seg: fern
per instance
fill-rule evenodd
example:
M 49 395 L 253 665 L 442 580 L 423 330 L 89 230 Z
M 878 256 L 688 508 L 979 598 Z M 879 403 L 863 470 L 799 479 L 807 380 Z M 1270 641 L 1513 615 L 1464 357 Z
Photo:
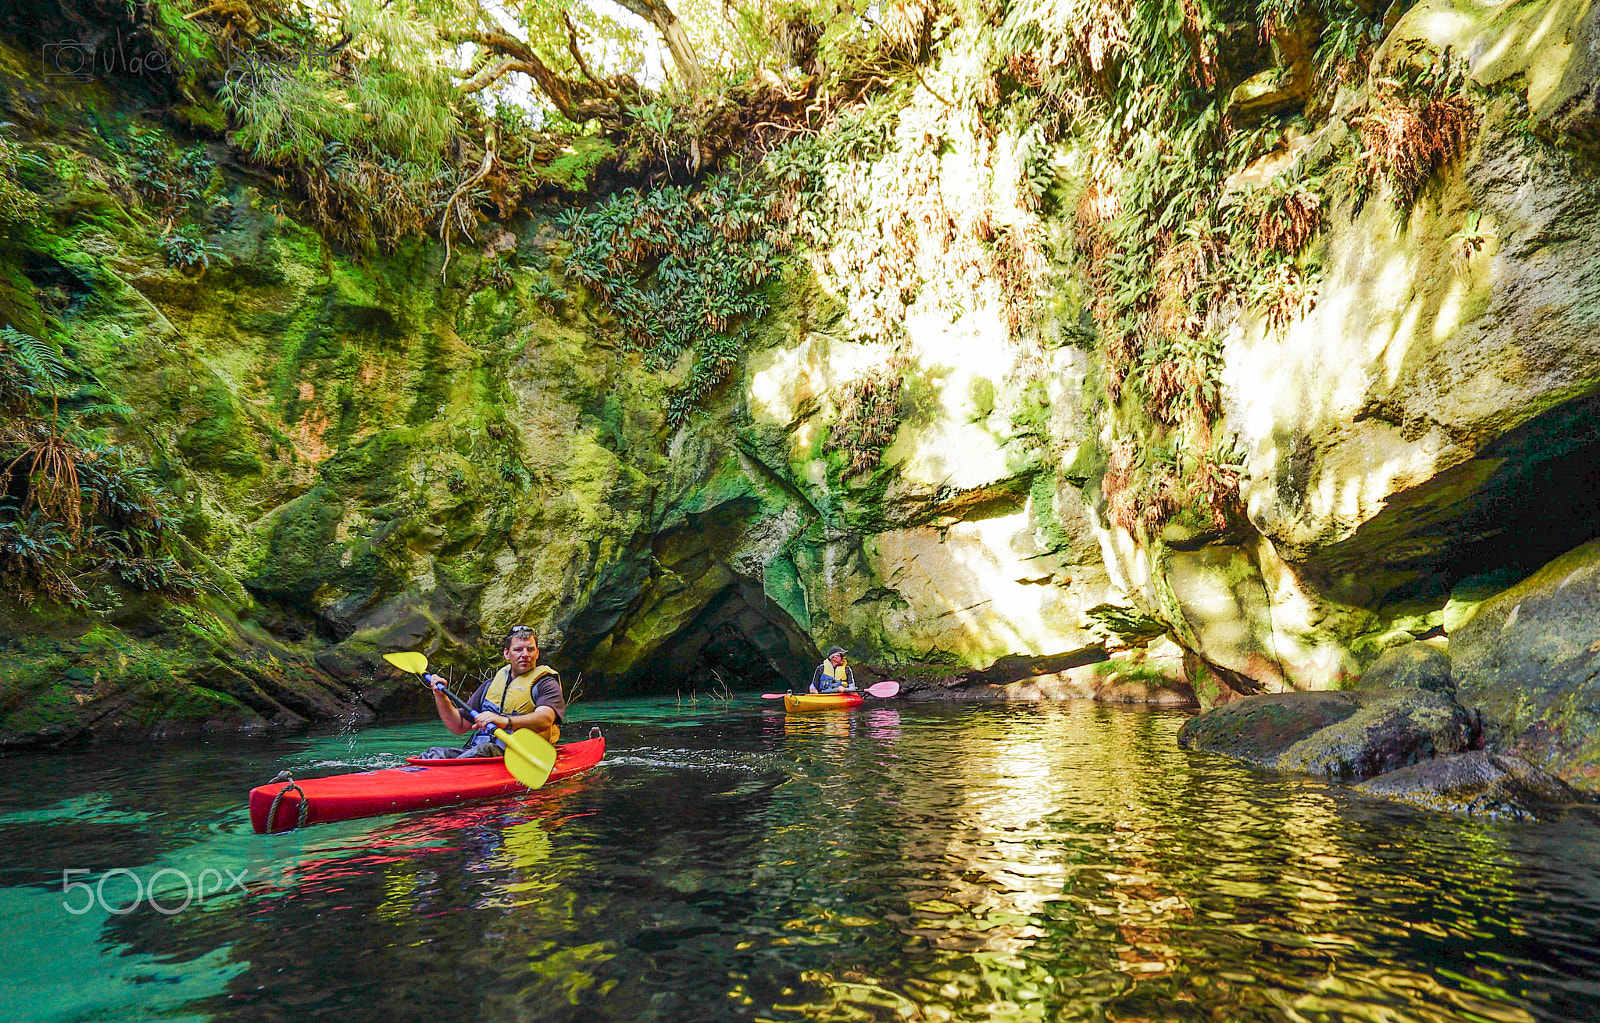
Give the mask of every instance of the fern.
M 68 371 L 59 349 L 49 343 L 17 330 L 8 324 L 0 330 L 0 358 L 9 358 L 21 366 L 34 378 L 49 385 L 58 385 L 66 379 Z

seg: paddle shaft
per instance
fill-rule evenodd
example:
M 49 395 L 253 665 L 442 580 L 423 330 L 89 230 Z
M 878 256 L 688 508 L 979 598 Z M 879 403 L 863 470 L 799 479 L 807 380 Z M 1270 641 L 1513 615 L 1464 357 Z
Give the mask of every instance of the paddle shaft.
M 444 679 L 424 673 L 423 678 L 439 692 L 443 693 L 457 708 L 469 725 L 474 724 L 478 712 L 474 712 L 467 703 L 443 685 Z M 510 733 L 498 726 L 490 726 L 495 737 L 504 742 L 509 739 Z M 435 679 L 439 684 L 435 685 Z
M 443 679 L 438 676 L 424 673 L 423 679 L 438 692 L 443 693 L 450 702 L 454 704 L 469 724 L 474 723 L 478 712 L 473 711 L 467 703 L 443 685 Z
M 899 685 L 892 680 L 887 680 L 869 687 L 851 690 L 836 690 L 832 693 L 843 693 L 854 692 L 876 698 L 887 699 L 899 694 Z M 781 693 L 763 693 L 760 698 L 767 699 L 782 699 L 791 694 Z M 890 685 L 894 686 L 893 691 L 887 693 L 874 691 Z M 830 693 L 813 695 L 832 695 Z M 799 695 L 809 695 L 803 693 Z

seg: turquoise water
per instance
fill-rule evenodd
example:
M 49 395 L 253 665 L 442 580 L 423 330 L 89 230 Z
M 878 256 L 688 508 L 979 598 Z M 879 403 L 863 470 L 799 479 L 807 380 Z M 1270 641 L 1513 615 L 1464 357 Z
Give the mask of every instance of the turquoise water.
M 391 765 L 442 735 L 436 725 L 396 726 L 347 735 L 106 747 L 0 760 L 0 936 L 0 1021 L 633 1020 L 1594 1021 L 1600 1015 L 1600 830 L 1587 813 L 1535 825 L 1502 825 L 1412 811 L 1305 779 L 1274 776 L 1174 745 L 1182 714 L 1080 704 L 948 708 L 887 704 L 787 719 L 768 702 L 679 706 L 675 700 L 579 704 L 569 738 L 600 724 L 611 748 L 601 768 L 516 800 L 328 825 L 266 838 L 250 831 L 243 795 L 285 767 L 303 776 Z

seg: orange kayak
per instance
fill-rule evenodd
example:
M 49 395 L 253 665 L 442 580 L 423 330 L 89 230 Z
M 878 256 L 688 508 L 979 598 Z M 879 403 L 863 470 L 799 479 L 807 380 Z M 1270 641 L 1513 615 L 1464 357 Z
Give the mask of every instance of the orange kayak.
M 852 709 L 860 706 L 863 702 L 863 696 L 859 693 L 828 693 L 824 694 L 791 694 L 784 697 L 785 710 L 790 713 L 794 713 L 838 709 Z
M 402 767 L 295 781 L 292 789 L 280 781 L 256 787 L 249 793 L 249 810 L 256 833 L 271 833 L 293 829 L 299 824 L 322 823 L 476 801 L 528 791 L 510 774 L 501 758 L 468 758 L 448 760 L 423 760 L 412 758 Z M 599 737 L 557 746 L 557 759 L 546 784 L 588 769 L 599 763 L 605 752 L 605 738 Z M 302 798 L 306 807 L 304 821 L 300 820 Z

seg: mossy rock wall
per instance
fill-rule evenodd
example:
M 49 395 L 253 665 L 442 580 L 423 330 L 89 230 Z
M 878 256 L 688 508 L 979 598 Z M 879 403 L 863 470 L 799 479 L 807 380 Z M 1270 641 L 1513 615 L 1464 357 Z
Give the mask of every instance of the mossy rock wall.
M 183 502 L 183 536 L 217 591 L 189 604 L 107 590 L 85 611 L 21 610 L 0 628 L 11 652 L 46 667 L 15 673 L 2 726 L 15 740 L 70 737 L 110 721 L 266 724 L 374 713 L 407 701 L 378 668 L 382 651 L 410 647 L 469 677 L 493 665 L 497 634 L 512 623 L 537 625 L 553 662 L 596 694 L 700 687 L 734 664 L 744 685 L 782 684 L 836 642 L 868 665 L 939 664 L 952 671 L 1145 643 L 1163 631 L 1184 648 L 1182 676 L 1206 704 L 1250 691 L 1343 686 L 1388 647 L 1450 628 L 1452 594 L 1474 579 L 1524 576 L 1600 531 L 1586 481 L 1600 464 L 1599 210 L 1584 99 L 1596 16 L 1587 4 L 1550 0 L 1534 4 L 1419 4 L 1390 31 L 1384 52 L 1448 53 L 1467 61 L 1483 114 L 1467 149 L 1432 178 L 1411 207 L 1334 188 L 1314 254 L 1322 270 L 1315 302 L 1277 325 L 1243 305 L 1223 325 L 1221 417 L 1207 427 L 1238 451 L 1242 515 L 1225 529 L 1182 516 L 1133 532 L 1112 522 L 1105 481 L 1114 446 L 1142 426 L 1129 401 L 1108 401 L 1092 303 L 1073 256 L 1076 209 L 1094 180 L 1096 154 L 1018 122 L 999 99 L 952 104 L 921 81 L 897 91 L 877 145 L 826 185 L 842 202 L 785 268 L 731 378 L 681 427 L 666 420 L 692 360 L 656 371 L 618 344 L 611 311 L 566 277 L 567 244 L 552 209 L 482 226 L 476 245 L 412 240 L 389 252 L 347 253 L 305 226 L 294 199 L 214 137 L 188 137 L 106 86 L 45 82 L 33 56 L 8 48 L 0 75 L 0 112 L 21 144 L 59 157 L 25 176 L 49 207 L 45 221 L 0 240 L 0 320 L 49 338 L 134 412 L 116 439 L 159 473 Z M 170 266 L 124 150 L 132 131 L 161 131 L 214 157 L 204 236 L 215 250 L 203 272 Z M 987 32 L 962 29 L 926 69 L 954 97 L 985 95 L 998 55 Z M 1356 81 L 1243 178 L 1348 135 L 1371 101 Z M 870 380 L 894 391 L 891 403 L 862 405 Z M 1471 217 L 1481 245 L 1454 259 Z M 102 663 L 139 682 L 107 688 Z M 853 422 L 861 406 L 893 422 Z

